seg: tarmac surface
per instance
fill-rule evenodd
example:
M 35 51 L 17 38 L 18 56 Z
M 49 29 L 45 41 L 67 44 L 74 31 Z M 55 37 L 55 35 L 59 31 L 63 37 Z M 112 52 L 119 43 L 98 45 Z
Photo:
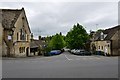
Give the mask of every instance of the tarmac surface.
M 3 58 L 2 63 L 2 77 L 5 78 L 118 78 L 118 57 L 110 57 L 94 55 L 90 56 L 77 56 L 72 54 L 68 52 L 65 52 L 59 55 L 47 57 L 37 57 L 19 58 Z

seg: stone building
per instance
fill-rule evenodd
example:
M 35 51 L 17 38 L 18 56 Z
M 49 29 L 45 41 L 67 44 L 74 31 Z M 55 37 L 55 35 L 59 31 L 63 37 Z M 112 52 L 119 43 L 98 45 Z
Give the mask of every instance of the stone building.
M 103 30 L 94 33 L 92 39 L 91 46 L 91 50 L 100 51 L 104 53 L 104 55 L 111 55 L 115 56 L 120 55 L 120 44 L 119 46 L 120 38 L 119 34 L 120 30 L 120 25 L 114 27 L 101 31 Z
M 44 39 L 40 37 L 38 38 L 40 39 L 33 39 L 33 36 L 31 35 L 30 49 L 31 55 L 33 56 L 37 55 L 35 56 L 40 55 L 44 55 L 45 51 L 46 43 Z
M 31 32 L 28 22 L 24 8 L 20 9 L 2 9 L 2 25 L 3 29 L 2 44 L 3 49 L 2 50 L 2 56 L 15 57 L 25 57 L 30 55 L 30 34 Z

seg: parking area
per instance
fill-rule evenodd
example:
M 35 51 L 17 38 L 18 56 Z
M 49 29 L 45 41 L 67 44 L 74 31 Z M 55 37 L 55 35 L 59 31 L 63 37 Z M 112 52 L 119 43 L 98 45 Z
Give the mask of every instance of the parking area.
M 61 53 L 63 54 L 47 57 L 40 57 L 22 58 L 17 58 L 19 59 L 14 58 L 4 59 L 2 62 L 3 66 L 2 64 L 3 69 L 2 74 L 3 72 L 3 78 L 117 78 L 118 76 L 118 57 L 109 57 L 96 55 L 88 56 L 80 56 L 74 55 L 68 52 Z

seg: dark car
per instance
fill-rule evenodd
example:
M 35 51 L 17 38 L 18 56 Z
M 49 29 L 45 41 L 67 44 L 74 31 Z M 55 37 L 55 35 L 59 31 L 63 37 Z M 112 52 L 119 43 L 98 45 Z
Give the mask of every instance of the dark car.
M 48 53 L 50 55 L 56 55 L 61 54 L 61 50 L 53 50 Z
M 95 53 L 93 54 L 98 55 L 103 55 L 104 57 L 105 53 L 102 51 L 95 51 Z
M 91 52 L 87 51 L 86 50 L 84 55 L 92 55 Z

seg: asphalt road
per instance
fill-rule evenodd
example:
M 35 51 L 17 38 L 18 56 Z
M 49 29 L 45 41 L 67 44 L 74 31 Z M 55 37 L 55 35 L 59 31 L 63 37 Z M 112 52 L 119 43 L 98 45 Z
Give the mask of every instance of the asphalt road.
M 5 78 L 118 78 L 118 57 L 114 57 L 96 56 L 79 56 L 73 55 L 68 52 L 65 52 L 61 54 L 56 56 L 48 57 L 39 57 L 21 58 L 9 58 L 2 60 L 2 77 Z

